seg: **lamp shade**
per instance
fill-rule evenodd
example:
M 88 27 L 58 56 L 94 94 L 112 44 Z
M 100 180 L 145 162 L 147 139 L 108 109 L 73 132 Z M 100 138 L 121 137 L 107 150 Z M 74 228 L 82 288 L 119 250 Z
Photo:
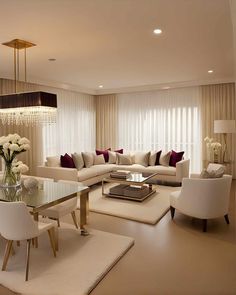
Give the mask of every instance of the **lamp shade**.
M 214 133 L 234 133 L 235 131 L 235 120 L 214 120 Z

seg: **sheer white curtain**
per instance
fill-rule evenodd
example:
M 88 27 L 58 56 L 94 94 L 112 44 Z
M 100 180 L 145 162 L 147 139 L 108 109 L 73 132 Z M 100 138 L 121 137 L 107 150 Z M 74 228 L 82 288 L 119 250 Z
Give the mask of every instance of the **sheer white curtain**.
M 178 151 L 185 151 L 184 158 L 191 158 L 191 171 L 200 171 L 201 167 L 201 131 L 200 108 L 200 87 L 190 87 L 184 88 L 137 93 L 119 94 L 118 97 L 118 141 L 120 146 L 128 151 L 138 151 L 159 150 L 168 151 L 172 149 Z
M 95 105 L 94 96 L 90 95 L 67 91 L 54 89 L 54 93 L 57 93 L 57 104 L 58 102 L 57 121 L 55 124 L 47 125 L 43 126 L 43 152 L 44 160 L 46 156 L 65 154 L 63 153 L 72 153 L 82 151 L 91 151 L 95 149 L 96 134 L 95 121 Z

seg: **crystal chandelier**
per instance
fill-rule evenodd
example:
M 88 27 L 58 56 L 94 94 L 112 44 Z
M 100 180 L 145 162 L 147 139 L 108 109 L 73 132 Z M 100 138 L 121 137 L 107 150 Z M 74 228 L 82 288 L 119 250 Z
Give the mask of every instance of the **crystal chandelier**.
M 0 95 L 0 120 L 2 124 L 27 125 L 48 124 L 56 122 L 57 98 L 56 94 L 49 93 L 41 91 L 29 92 L 17 93 L 17 83 L 19 80 L 20 67 L 19 66 L 19 50 L 24 49 L 24 66 L 25 82 L 27 82 L 26 72 L 26 49 L 36 45 L 27 41 L 18 39 L 13 40 L 2 44 L 6 46 L 10 47 L 14 49 L 14 89 L 15 93 L 6 95 Z

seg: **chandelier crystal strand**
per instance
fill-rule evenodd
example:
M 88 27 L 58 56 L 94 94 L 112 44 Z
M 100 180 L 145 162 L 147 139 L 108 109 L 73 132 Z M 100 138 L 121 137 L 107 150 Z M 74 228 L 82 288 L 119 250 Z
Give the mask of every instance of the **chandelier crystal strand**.
M 28 126 L 30 125 L 47 124 L 51 124 L 56 122 L 56 110 L 55 108 L 47 107 L 42 107 L 38 106 L 40 107 L 32 107 L 18 108 L 6 109 L 2 109 L 0 113 L 0 119 L 3 125 L 7 124 L 10 125 L 14 124 L 17 125 L 23 125 L 23 124 Z

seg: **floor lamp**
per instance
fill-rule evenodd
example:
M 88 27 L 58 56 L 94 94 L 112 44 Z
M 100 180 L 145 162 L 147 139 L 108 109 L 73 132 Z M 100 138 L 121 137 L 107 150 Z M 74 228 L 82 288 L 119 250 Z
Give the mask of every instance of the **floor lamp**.
M 223 163 L 227 163 L 229 160 L 229 155 L 227 147 L 227 134 L 230 133 L 235 133 L 235 120 L 214 120 L 214 133 L 219 133 L 223 134 L 224 138 L 223 153 Z

